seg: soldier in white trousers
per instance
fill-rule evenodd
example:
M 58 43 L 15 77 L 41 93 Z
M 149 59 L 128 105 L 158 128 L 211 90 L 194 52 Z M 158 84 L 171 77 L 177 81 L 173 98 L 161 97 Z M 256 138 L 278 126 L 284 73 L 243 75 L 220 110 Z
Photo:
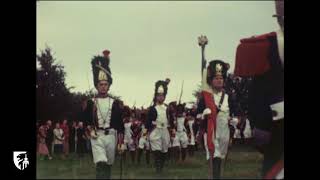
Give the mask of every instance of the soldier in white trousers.
M 183 104 L 178 104 L 177 107 L 177 113 L 176 122 L 174 123 L 176 126 L 176 135 L 180 144 L 181 156 L 181 160 L 184 161 L 186 157 L 186 155 L 188 144 L 188 137 L 186 131 L 186 126 L 185 128 L 186 122 L 185 107 L 185 103 Z M 178 159 L 180 159 L 179 156 Z
M 212 171 L 214 179 L 220 179 L 221 164 L 222 159 L 225 159 L 228 149 L 230 135 L 229 128 L 229 122 L 230 118 L 229 109 L 228 95 L 225 93 L 223 88 L 224 84 L 224 80 L 226 77 L 229 66 L 228 64 L 220 60 L 212 60 L 207 67 L 206 82 L 209 88 L 207 89 L 203 89 L 201 98 L 199 100 L 197 112 L 201 114 L 202 122 L 206 131 L 204 135 L 204 139 L 207 156 L 206 158 L 212 160 Z
M 138 164 L 140 164 L 141 156 L 144 149 L 146 152 L 146 163 L 149 164 L 150 162 L 150 142 L 148 137 L 147 130 L 145 127 L 142 127 L 141 135 L 139 139 L 138 148 Z
M 93 98 L 88 100 L 85 106 L 84 111 L 84 119 L 87 125 L 93 126 L 91 133 L 91 143 L 93 156 L 93 160 L 96 165 L 96 179 L 111 179 L 111 167 L 114 162 L 117 145 L 119 141 L 122 145 L 123 139 L 124 126 L 122 119 L 122 106 L 120 101 L 115 99 L 108 96 L 108 91 L 112 83 L 111 72 L 109 66 L 109 55 L 110 51 L 107 50 L 103 52 L 104 56 L 96 56 L 91 60 L 92 67 L 94 80 L 94 84 L 98 92 L 97 96 Z
M 195 120 L 196 113 L 196 109 L 191 109 L 187 114 L 187 126 L 186 126 L 188 137 L 188 143 L 189 155 L 192 157 L 194 153 L 195 149 L 196 142 L 195 137 L 198 132 L 197 133 L 197 128 Z
M 157 81 L 155 85 L 154 104 L 149 109 L 146 126 L 148 130 L 151 149 L 154 155 L 156 172 L 158 174 L 162 172 L 163 167 L 170 140 L 169 129 L 168 131 L 169 126 L 168 117 L 168 110 L 167 106 L 164 102 L 167 92 L 168 87 L 167 87 L 170 80 L 166 78 L 166 81 Z

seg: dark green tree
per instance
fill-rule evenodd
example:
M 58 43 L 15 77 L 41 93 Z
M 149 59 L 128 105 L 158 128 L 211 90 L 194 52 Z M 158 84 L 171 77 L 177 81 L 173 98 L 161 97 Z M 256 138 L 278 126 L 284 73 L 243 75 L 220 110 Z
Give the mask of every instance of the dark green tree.
M 56 61 L 53 57 L 51 49 L 48 46 L 46 49 L 41 51 L 39 55 L 37 55 L 37 62 L 39 63 L 39 67 L 37 68 L 36 77 L 37 75 L 36 84 L 36 96 L 37 94 L 36 103 L 36 111 L 38 120 L 45 120 L 49 119 L 56 120 L 61 120 L 68 110 L 68 107 L 70 107 L 72 100 L 72 96 L 69 90 L 73 87 L 67 88 L 65 82 L 65 78 L 66 74 L 63 66 L 55 62 Z
M 70 92 L 75 87 L 67 87 L 65 81 L 66 73 L 63 66 L 55 61 L 57 60 L 53 56 L 51 48 L 47 47 L 43 50 L 37 55 L 36 86 L 36 108 L 37 120 L 49 120 L 60 121 L 64 119 L 71 120 L 76 120 L 80 119 L 79 115 L 82 107 L 87 100 L 95 96 L 95 92 L 91 89 L 83 93 L 79 92 Z M 116 99 L 121 100 L 122 97 L 111 94 L 108 95 Z

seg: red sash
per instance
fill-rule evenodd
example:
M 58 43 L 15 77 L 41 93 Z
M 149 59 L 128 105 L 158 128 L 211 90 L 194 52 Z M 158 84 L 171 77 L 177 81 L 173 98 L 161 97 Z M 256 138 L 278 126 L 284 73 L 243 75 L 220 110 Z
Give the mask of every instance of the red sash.
M 284 163 L 283 159 L 282 159 L 278 161 L 265 176 L 264 179 L 275 179 L 276 177 L 281 171 L 284 167 Z
M 211 93 L 204 91 L 202 91 L 202 94 L 204 98 L 206 108 L 208 108 L 211 110 L 211 114 L 208 115 L 207 126 L 207 143 L 210 154 L 213 155 L 213 154 L 215 150 L 214 144 L 214 140 L 216 133 L 216 124 L 217 112 L 217 108 L 214 102 L 213 96 Z M 212 137 L 212 135 L 214 132 L 214 137 Z

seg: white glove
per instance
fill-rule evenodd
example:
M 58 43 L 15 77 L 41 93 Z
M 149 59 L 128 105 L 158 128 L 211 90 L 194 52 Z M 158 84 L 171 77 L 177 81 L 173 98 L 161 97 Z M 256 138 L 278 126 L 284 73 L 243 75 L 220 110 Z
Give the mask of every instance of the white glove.
M 208 108 L 207 108 L 203 111 L 202 115 L 202 119 L 204 119 L 205 115 L 207 115 L 211 114 L 211 110 Z
M 230 120 L 230 124 L 235 127 L 237 127 L 235 126 L 239 123 L 239 119 L 237 118 L 233 118 Z
M 91 130 L 90 133 L 91 138 L 96 139 L 98 137 L 95 130 Z
M 203 112 L 203 116 L 210 114 L 211 114 L 211 110 L 208 108 L 206 108 Z

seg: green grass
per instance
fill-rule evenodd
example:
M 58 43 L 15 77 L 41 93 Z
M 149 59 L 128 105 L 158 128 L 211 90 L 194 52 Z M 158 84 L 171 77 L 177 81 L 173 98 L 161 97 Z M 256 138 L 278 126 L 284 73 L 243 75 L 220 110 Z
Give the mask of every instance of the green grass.
M 95 166 L 90 154 L 86 154 L 83 158 L 79 159 L 75 154 L 71 154 L 66 160 L 62 160 L 55 156 L 53 160 L 43 160 L 37 159 L 37 179 L 43 179 L 95 179 Z M 261 167 L 262 155 L 247 145 L 247 146 L 241 145 L 231 147 L 225 168 L 222 173 L 222 178 L 245 179 L 253 179 L 260 178 L 259 174 Z M 167 162 L 164 169 L 162 178 L 167 179 L 207 179 L 208 175 L 208 166 L 205 157 L 205 151 L 202 150 L 195 152 L 194 157 L 187 157 L 187 159 L 184 163 L 178 162 L 177 163 Z M 155 178 L 155 171 L 153 167 L 153 159 L 151 154 L 151 161 L 150 165 L 147 165 L 143 155 L 142 157 L 140 165 L 135 164 L 131 164 L 129 154 L 127 154 L 127 162 L 123 164 L 123 172 L 122 179 L 150 179 Z M 120 179 L 120 159 L 118 156 L 112 168 L 112 179 Z M 222 170 L 223 168 L 224 162 L 222 162 Z

